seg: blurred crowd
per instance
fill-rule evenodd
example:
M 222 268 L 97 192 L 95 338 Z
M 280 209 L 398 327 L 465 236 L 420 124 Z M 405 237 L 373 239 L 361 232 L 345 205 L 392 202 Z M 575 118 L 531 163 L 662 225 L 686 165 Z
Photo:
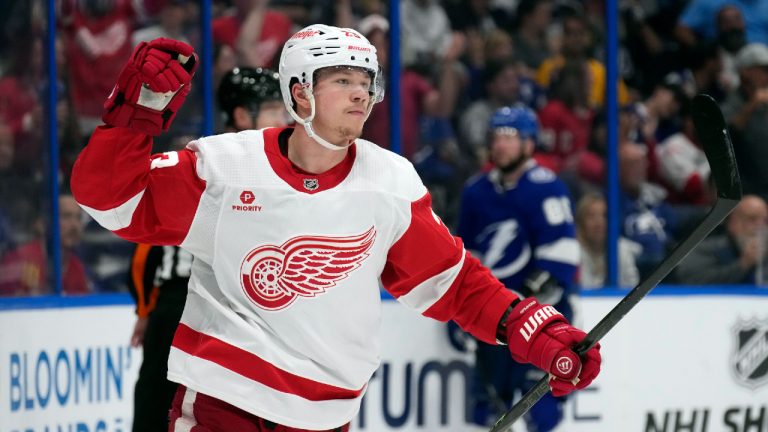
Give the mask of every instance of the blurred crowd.
M 412 161 L 433 195 L 435 210 L 451 228 L 456 222 L 462 186 L 472 175 L 488 170 L 488 122 L 496 108 L 522 103 L 537 113 L 541 129 L 534 158 L 565 181 L 571 194 L 582 255 L 579 277 L 583 289 L 605 286 L 606 201 L 605 21 L 603 0 L 401 0 L 400 5 L 400 152 Z M 690 99 L 697 93 L 708 93 L 720 103 L 729 124 L 747 197 L 723 227 L 667 281 L 682 284 L 762 283 L 768 191 L 768 172 L 759 164 L 768 158 L 768 51 L 768 2 L 747 0 L 626 0 L 619 2 L 619 177 L 620 199 L 619 283 L 630 287 L 650 271 L 697 222 L 715 198 L 709 168 L 692 125 Z M 79 210 L 67 189 L 73 162 L 100 120 L 103 103 L 135 45 L 161 36 L 182 40 L 201 50 L 200 2 L 181 0 L 57 0 L 55 46 L 47 47 L 46 0 L 6 0 L 0 20 L 0 296 L 50 295 L 50 173 L 56 173 L 60 191 L 59 203 L 64 294 L 125 291 L 132 246 L 99 227 Z M 358 29 L 377 47 L 380 64 L 388 73 L 390 32 L 387 0 L 213 0 L 213 88 L 236 65 L 276 69 L 281 47 L 293 32 L 313 22 Z M 171 130 L 154 141 L 157 152 L 178 148 L 201 133 L 203 121 L 201 73 Z M 362 137 L 388 148 L 392 142 L 388 96 L 374 107 Z M 60 166 L 49 167 L 48 116 L 55 117 Z M 47 57 L 51 52 L 56 56 L 56 83 L 48 83 Z M 50 115 L 46 104 L 49 85 L 55 86 L 59 100 Z M 224 121 L 216 114 L 215 131 L 224 131 Z

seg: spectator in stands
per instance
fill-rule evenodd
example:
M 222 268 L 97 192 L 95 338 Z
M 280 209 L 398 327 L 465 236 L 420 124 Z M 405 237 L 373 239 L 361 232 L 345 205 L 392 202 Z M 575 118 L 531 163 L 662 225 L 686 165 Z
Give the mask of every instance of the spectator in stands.
M 768 2 L 756 0 L 691 0 L 679 18 L 675 31 L 675 35 L 680 43 L 686 46 L 693 46 L 702 41 L 714 41 L 717 36 L 717 26 L 716 20 L 719 12 L 722 7 L 729 4 L 738 8 L 745 19 L 747 41 L 768 44 Z
M 496 29 L 485 36 L 476 38 L 469 33 L 467 40 L 468 42 L 466 60 L 469 76 L 469 82 L 467 86 L 466 97 L 467 101 L 471 103 L 487 96 L 487 90 L 486 75 L 495 73 L 494 68 L 501 64 L 508 63 L 514 64 L 516 72 L 516 83 L 517 87 L 515 101 L 522 103 L 537 112 L 546 102 L 546 95 L 544 91 L 538 84 L 525 66 L 517 57 L 512 38 L 506 31 Z
M 588 149 L 591 130 L 595 114 L 589 103 L 588 96 L 588 79 L 585 69 L 581 63 L 566 63 L 560 71 L 550 90 L 550 98 L 539 114 L 542 130 L 540 142 L 535 158 L 539 163 L 559 174 L 566 183 L 573 184 L 581 180 L 597 184 L 603 181 L 604 163 L 602 159 Z
M 724 87 L 729 92 L 738 88 L 739 82 L 738 69 L 735 62 L 736 54 L 747 44 L 746 33 L 746 25 L 740 9 L 733 5 L 726 5 L 721 8 L 717 15 L 717 41 L 721 51 L 721 56 L 723 63 L 722 79 Z
M 410 64 L 417 63 L 428 64 L 444 57 L 453 42 L 451 38 L 460 37 L 458 32 L 452 32 L 449 20 L 445 11 L 437 0 L 402 0 L 400 7 L 401 29 L 402 38 L 401 43 L 401 51 L 404 63 Z
M 517 17 L 518 25 L 513 37 L 516 58 L 524 64 L 531 77 L 545 60 L 551 55 L 547 41 L 547 32 L 551 24 L 553 4 L 552 0 L 523 0 L 518 3 L 517 10 Z
M 659 178 L 670 194 L 667 200 L 674 203 L 682 203 L 696 205 L 707 205 L 711 200 L 711 190 L 709 185 L 710 167 L 705 155 L 699 144 L 695 131 L 691 115 L 689 103 L 685 103 L 684 107 L 681 112 L 682 130 L 668 137 L 662 141 L 654 148 L 658 170 Z
M 736 60 L 740 75 L 740 86 L 738 92 L 733 92 L 723 106 L 723 111 L 729 123 L 734 142 L 734 148 L 745 193 L 756 194 L 768 200 L 768 172 L 763 165 L 768 158 L 768 129 L 766 125 L 768 121 L 768 46 L 761 44 L 749 44 L 740 51 Z
M 677 275 L 680 282 L 688 284 L 745 284 L 764 283 L 765 279 L 756 281 L 756 270 L 760 267 L 764 278 L 767 270 L 757 265 L 765 259 L 767 243 L 766 230 L 768 226 L 768 206 L 763 199 L 755 195 L 745 195 L 726 221 L 724 233 L 707 238 L 681 263 L 677 270 Z
M 159 5 L 159 0 L 138 0 L 92 1 L 60 0 L 59 23 L 61 27 L 65 46 L 71 93 L 76 113 L 84 130 L 91 131 L 101 122 L 104 96 L 110 93 L 122 66 L 122 60 L 130 56 L 132 50 L 131 35 L 138 21 L 144 17 L 156 13 Z
M 705 42 L 682 50 L 681 56 L 684 60 L 686 69 L 684 74 L 688 80 L 684 84 L 686 88 L 686 93 L 690 96 L 700 93 L 706 93 L 710 95 L 718 101 L 722 102 L 726 96 L 726 89 L 723 85 L 722 81 L 722 77 L 724 65 L 721 51 L 715 42 Z
M 163 37 L 182 41 L 189 44 L 190 42 L 185 33 L 186 26 L 188 18 L 188 0 L 163 0 L 167 2 L 160 11 L 157 24 L 142 28 L 133 32 L 131 39 L 134 47 L 141 42 L 148 42 L 157 38 Z
M 430 82 L 429 78 L 421 75 L 410 65 L 406 65 L 400 76 L 401 114 L 401 154 L 410 159 L 421 147 L 421 137 L 419 123 L 425 116 L 446 119 L 453 113 L 461 84 L 461 75 L 453 66 L 461 53 L 460 46 L 454 45 L 435 66 L 438 70 L 438 79 L 437 88 Z M 388 43 L 389 21 L 381 15 L 373 14 L 362 19 L 358 25 L 359 30 L 376 48 L 382 70 L 388 70 Z M 374 106 L 364 129 L 362 137 L 383 146 L 390 147 L 389 95 L 385 94 L 384 100 Z
M 451 26 L 454 30 L 466 33 L 476 33 L 481 37 L 486 36 L 497 30 L 509 29 L 512 25 L 510 17 L 506 10 L 487 0 L 472 0 L 468 1 L 455 1 L 451 2 L 443 1 Z
M 7 71 L 0 79 L 0 120 L 11 129 L 13 135 L 14 151 L 14 169 L 31 174 L 41 168 L 42 151 L 44 124 L 43 106 L 39 101 L 41 87 L 45 81 L 43 63 L 43 39 L 38 36 L 31 36 L 27 38 L 22 38 L 15 43 Z
M 600 107 L 605 103 L 606 71 L 604 65 L 593 56 L 594 35 L 586 18 L 579 14 L 572 14 L 565 17 L 562 22 L 563 39 L 561 52 L 543 61 L 536 73 L 536 79 L 541 86 L 548 89 L 566 63 L 576 65 L 583 65 L 587 78 L 588 99 L 590 106 L 594 108 Z M 623 105 L 629 103 L 629 93 L 624 83 L 620 80 L 618 92 L 619 103 Z
M 647 180 L 648 170 L 647 150 L 644 146 L 628 143 L 619 145 L 619 171 L 621 219 L 622 223 L 621 234 L 642 246 L 642 253 L 638 256 L 637 263 L 642 277 L 665 257 L 672 233 L 677 223 L 673 209 L 664 201 L 667 195 L 662 187 Z
M 584 289 L 596 289 L 605 287 L 607 272 L 607 234 L 606 202 L 602 194 L 595 192 L 588 192 L 577 202 L 575 218 L 577 238 L 581 249 L 579 272 L 577 273 L 579 286 Z M 639 272 L 635 262 L 636 258 L 641 252 L 640 245 L 620 235 L 618 246 L 618 284 L 623 287 L 634 287 L 639 281 Z
M 631 64 L 629 74 L 623 73 L 629 85 L 637 89 L 641 94 L 646 95 L 652 91 L 654 85 L 659 82 L 670 72 L 678 68 L 678 57 L 676 44 L 669 43 L 665 33 L 670 27 L 664 20 L 674 21 L 677 17 L 671 9 L 675 5 L 660 5 L 656 2 L 625 1 L 619 3 L 620 20 L 618 24 L 622 30 L 620 34 L 620 47 L 625 47 Z M 625 60 L 621 58 L 622 52 L 620 48 L 620 67 L 622 71 L 628 69 Z M 665 6 L 669 10 L 659 10 Z
M 487 126 L 494 112 L 500 107 L 514 105 L 518 100 L 518 94 L 519 86 L 515 63 L 510 58 L 500 61 L 493 61 L 488 63 L 483 74 L 486 92 L 486 97 L 470 104 L 460 116 L 459 123 L 459 130 L 462 143 L 475 157 L 479 164 L 487 162 Z
M 641 137 L 637 141 L 653 140 L 657 142 L 680 130 L 680 120 L 679 115 L 682 108 L 688 102 L 688 98 L 682 86 L 670 80 L 662 82 L 655 85 L 649 97 L 632 105 L 632 109 L 638 118 Z
M 290 19 L 284 14 L 268 7 L 269 0 L 233 0 L 234 8 L 230 13 L 213 20 L 213 38 L 216 43 L 228 45 L 234 49 L 238 59 L 237 64 L 242 66 L 276 68 L 276 62 L 283 44 L 291 35 L 293 25 Z
M 37 181 L 31 178 L 26 172 L 18 169 L 15 158 L 16 146 L 14 142 L 14 135 L 11 127 L 0 116 L 0 215 L 6 228 L 3 243 L 0 247 L 6 250 L 12 246 L 29 241 L 33 235 L 30 229 L 30 221 L 34 219 L 35 213 L 35 201 L 38 196 L 37 190 L 39 185 Z
M 7 253 L 0 263 L 0 295 L 11 296 L 33 296 L 53 293 L 46 236 L 45 219 L 44 215 L 39 215 L 33 222 L 37 238 Z M 86 294 L 92 290 L 90 281 L 86 275 L 85 267 L 77 255 L 76 250 L 81 240 L 83 229 L 81 208 L 70 194 L 66 193 L 59 196 L 59 215 L 61 250 L 62 282 L 63 294 Z
M 214 44 L 213 51 L 213 82 L 220 83 L 224 76 L 237 66 L 237 56 L 233 48 L 225 44 Z M 223 116 L 216 115 L 218 116 L 214 116 L 214 130 L 218 131 L 222 131 L 226 128 Z M 195 87 L 193 86 L 193 92 Z

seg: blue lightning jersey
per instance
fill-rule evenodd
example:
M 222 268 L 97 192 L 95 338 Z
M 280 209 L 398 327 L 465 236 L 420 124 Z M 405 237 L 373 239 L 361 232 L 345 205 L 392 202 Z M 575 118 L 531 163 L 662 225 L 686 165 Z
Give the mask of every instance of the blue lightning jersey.
M 559 283 L 564 290 L 564 298 L 573 291 L 575 274 L 579 260 L 579 248 L 575 235 L 571 198 L 566 186 L 553 172 L 531 161 L 526 164 L 524 172 L 515 185 L 501 186 L 499 171 L 494 170 L 485 175 L 475 177 L 468 182 L 463 192 L 460 217 L 457 231 L 468 249 L 506 286 L 526 296 L 531 295 L 521 284 L 533 269 L 547 270 Z

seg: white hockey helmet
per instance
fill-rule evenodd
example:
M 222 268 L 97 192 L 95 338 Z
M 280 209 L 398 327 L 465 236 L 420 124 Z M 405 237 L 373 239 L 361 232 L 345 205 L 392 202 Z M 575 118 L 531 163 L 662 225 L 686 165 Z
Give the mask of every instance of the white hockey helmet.
M 369 115 L 374 103 L 380 102 L 384 95 L 384 86 L 377 59 L 375 47 L 356 30 L 319 24 L 306 27 L 293 35 L 285 44 L 279 62 L 279 78 L 283 101 L 288 112 L 298 123 L 303 125 L 309 136 L 325 147 L 335 150 L 341 150 L 347 147 L 332 144 L 317 135 L 312 128 L 312 121 L 315 115 L 315 106 L 313 94 L 314 73 L 321 68 L 344 66 L 364 69 L 370 74 L 372 82 L 369 93 L 370 97 L 367 114 Z M 291 92 L 291 84 L 297 82 L 301 84 L 310 102 L 311 111 L 308 117 L 302 119 L 294 108 L 294 103 Z

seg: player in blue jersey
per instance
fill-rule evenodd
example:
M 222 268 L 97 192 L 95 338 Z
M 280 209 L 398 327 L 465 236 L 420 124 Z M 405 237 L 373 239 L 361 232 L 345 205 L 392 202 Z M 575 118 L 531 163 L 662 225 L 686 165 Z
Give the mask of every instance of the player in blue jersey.
M 463 192 L 458 231 L 466 246 L 505 285 L 525 296 L 535 296 L 540 303 L 552 304 L 571 320 L 572 310 L 569 297 L 574 291 L 574 279 L 579 259 L 579 248 L 576 240 L 571 198 L 565 184 L 549 169 L 538 166 L 532 157 L 538 132 L 538 122 L 534 111 L 522 105 L 500 108 L 494 114 L 489 123 L 490 158 L 494 168 L 489 172 L 470 179 Z M 509 408 L 517 392 L 525 392 L 542 377 L 543 373 L 527 365 L 516 363 L 502 347 L 477 343 L 476 354 L 475 382 L 473 386 L 475 423 L 486 425 L 497 418 L 502 404 Z M 526 418 L 529 431 L 548 431 L 554 429 L 562 417 L 562 398 L 556 398 L 550 393 L 531 409 Z

